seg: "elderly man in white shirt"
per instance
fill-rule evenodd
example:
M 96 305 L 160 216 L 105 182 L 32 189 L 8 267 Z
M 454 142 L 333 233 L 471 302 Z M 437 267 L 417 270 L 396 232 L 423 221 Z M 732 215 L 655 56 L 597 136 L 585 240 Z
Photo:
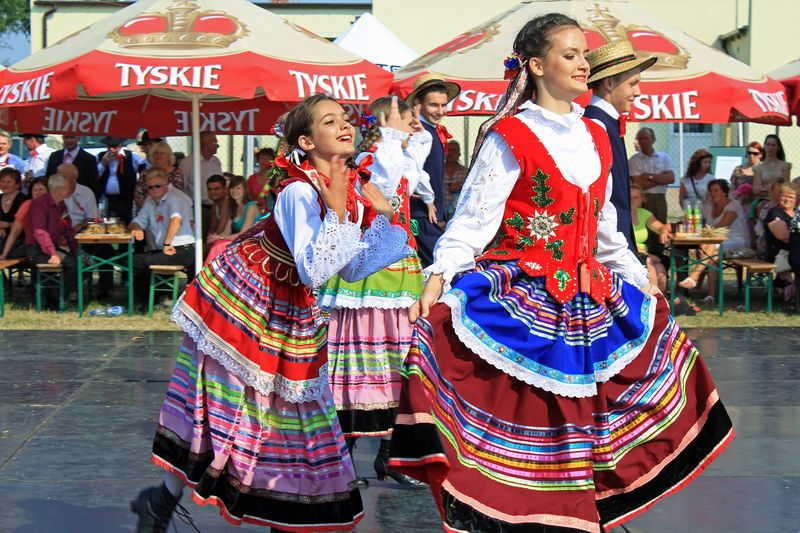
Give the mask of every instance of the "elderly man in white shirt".
M 647 127 L 641 127 L 637 133 L 636 139 L 639 146 L 639 152 L 630 157 L 628 163 L 630 176 L 633 182 L 639 184 L 644 191 L 645 207 L 662 223 L 667 223 L 667 207 L 666 194 L 668 185 L 673 184 L 675 180 L 672 161 L 669 155 L 663 152 L 655 151 L 653 147 L 656 138 L 652 129 Z
M 97 205 L 96 198 L 92 190 L 88 187 L 78 183 L 79 172 L 76 166 L 70 163 L 63 163 L 57 167 L 57 173 L 63 176 L 67 179 L 70 192 L 65 201 L 73 227 L 76 233 L 82 230 L 97 217 Z
M 149 267 L 153 265 L 183 265 L 191 276 L 194 259 L 194 237 L 192 227 L 191 206 L 183 197 L 170 190 L 166 172 L 160 168 L 151 168 L 146 173 L 148 196 L 139 212 L 129 225 L 129 229 L 136 240 L 146 240 L 147 251 L 135 254 L 133 263 L 135 293 L 140 303 L 147 302 L 150 282 Z

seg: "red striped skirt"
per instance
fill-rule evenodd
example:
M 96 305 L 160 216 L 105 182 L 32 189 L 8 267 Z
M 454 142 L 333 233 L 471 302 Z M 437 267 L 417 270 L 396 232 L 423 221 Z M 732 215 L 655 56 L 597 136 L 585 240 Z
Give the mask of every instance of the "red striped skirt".
M 441 303 L 433 307 L 427 320 L 419 320 L 404 371 L 404 385 L 392 440 L 391 468 L 428 483 L 442 513 L 445 530 L 474 532 L 599 531 L 619 525 L 691 481 L 723 450 L 733 437 L 733 428 L 707 369 L 693 343 L 671 318 L 667 301 L 659 295 L 654 328 L 640 354 L 609 381 L 599 384 L 597 396 L 581 398 L 558 396 L 522 382 L 488 364 L 462 344 L 453 330 L 450 307 Z

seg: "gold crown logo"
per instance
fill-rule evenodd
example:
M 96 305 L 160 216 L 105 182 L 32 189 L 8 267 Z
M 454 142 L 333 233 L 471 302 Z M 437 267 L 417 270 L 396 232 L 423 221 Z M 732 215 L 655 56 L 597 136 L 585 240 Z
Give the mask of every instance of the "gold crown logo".
M 590 12 L 587 18 L 593 23 L 608 43 L 625 40 L 632 41 L 637 58 L 646 57 L 656 57 L 657 61 L 650 70 L 657 70 L 686 69 L 688 63 L 691 56 L 687 50 L 674 41 L 659 33 L 645 26 L 622 25 L 620 20 L 609 13 L 607 8 L 594 4 L 587 4 L 586 9 Z
M 146 47 L 155 47 L 173 49 L 198 48 L 204 47 L 217 48 L 226 48 L 249 33 L 248 28 L 237 19 L 223 12 L 210 10 L 201 10 L 198 4 L 190 0 L 176 0 L 162 13 L 142 13 L 114 30 L 109 35 L 119 46 L 127 48 Z

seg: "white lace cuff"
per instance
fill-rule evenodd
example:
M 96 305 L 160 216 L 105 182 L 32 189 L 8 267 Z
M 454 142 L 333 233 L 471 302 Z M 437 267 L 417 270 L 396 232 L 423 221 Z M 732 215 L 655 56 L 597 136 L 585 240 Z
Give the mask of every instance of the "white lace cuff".
M 367 244 L 361 242 L 361 234 L 359 225 L 351 222 L 345 216 L 345 223 L 340 223 L 337 214 L 332 210 L 328 210 L 316 239 L 310 245 L 305 251 L 302 267 L 298 268 L 298 273 L 305 284 L 313 288 L 320 287 L 349 263 L 362 251 L 368 248 Z
M 467 268 L 459 268 L 439 263 L 434 263 L 422 271 L 422 273 L 426 282 L 431 275 L 436 274 L 442 274 L 444 283 L 443 289 L 443 293 L 450 291 L 452 279 L 459 273 L 469 270 L 474 267 L 474 264 Z
M 373 221 L 372 226 L 365 231 L 360 243 L 362 247 L 358 253 L 340 272 L 341 277 L 349 282 L 358 281 L 388 266 L 413 253 L 413 249 L 407 245 L 408 238 L 404 229 L 398 226 L 393 226 L 383 215 L 377 215 Z
M 624 265 L 615 265 L 610 268 L 625 280 L 625 281 L 638 288 L 642 288 L 650 282 L 647 270 L 645 266 L 641 265 L 637 259 L 635 263 L 629 262 Z M 628 253 L 633 256 L 632 252 Z
M 409 134 L 393 128 L 387 127 L 379 127 L 382 142 L 390 141 L 394 141 L 403 142 L 409 138 Z

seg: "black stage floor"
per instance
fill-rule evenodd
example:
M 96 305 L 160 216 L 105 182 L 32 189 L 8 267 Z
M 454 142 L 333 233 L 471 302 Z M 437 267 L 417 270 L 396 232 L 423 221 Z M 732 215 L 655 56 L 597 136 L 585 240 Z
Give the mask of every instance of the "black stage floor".
M 135 520 L 127 504 L 140 488 L 159 481 L 162 473 L 148 461 L 155 421 L 173 365 L 180 334 L 168 332 L 1 331 L 0 344 L 0 533 L 133 532 Z M 690 331 L 704 356 L 738 432 L 731 446 L 697 481 L 626 525 L 630 532 L 662 533 L 683 532 L 716 533 L 731 532 L 796 533 L 800 528 L 800 328 L 699 329 Z M 369 488 L 362 490 L 367 514 L 356 531 L 364 533 L 427 532 L 442 531 L 429 491 L 405 490 L 392 482 L 377 482 L 371 465 L 378 441 L 363 441 L 355 452 L 359 474 L 372 478 Z M 202 533 L 266 530 L 262 528 L 229 526 L 214 509 L 185 502 Z M 178 532 L 191 531 L 186 525 L 178 524 Z

